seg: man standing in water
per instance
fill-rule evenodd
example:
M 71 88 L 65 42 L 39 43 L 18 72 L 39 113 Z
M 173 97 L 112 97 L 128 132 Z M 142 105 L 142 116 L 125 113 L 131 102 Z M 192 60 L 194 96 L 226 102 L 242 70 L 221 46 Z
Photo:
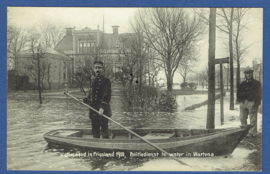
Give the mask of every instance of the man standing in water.
M 92 133 L 94 138 L 100 138 L 100 128 L 101 126 L 101 130 L 102 138 L 109 138 L 108 129 L 108 119 L 102 116 L 103 114 L 110 117 L 112 116 L 110 105 L 109 103 L 111 98 L 111 83 L 109 79 L 105 77 L 104 76 L 104 71 L 103 62 L 101 61 L 95 61 L 94 64 L 94 68 L 95 78 L 93 82 L 92 88 L 93 89 L 88 92 L 90 93 L 87 98 L 84 98 L 83 102 L 90 105 L 92 107 L 98 111 L 100 112 L 98 113 L 95 112 L 90 109 L 89 112 L 89 117 L 92 121 Z
M 238 89 L 237 94 L 237 100 L 240 104 L 240 117 L 241 125 L 247 125 L 247 121 L 248 115 L 249 115 L 251 127 L 249 133 L 246 137 L 253 137 L 257 135 L 257 115 L 258 107 L 261 103 L 262 95 L 261 83 L 253 78 L 253 70 L 249 68 L 244 71 L 244 72 L 246 80 L 241 83 Z

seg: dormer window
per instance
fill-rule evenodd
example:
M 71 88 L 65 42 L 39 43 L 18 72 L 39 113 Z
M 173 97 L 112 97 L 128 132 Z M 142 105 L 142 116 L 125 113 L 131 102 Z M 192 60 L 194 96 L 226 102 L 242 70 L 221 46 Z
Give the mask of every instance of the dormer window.
M 94 43 L 92 43 L 88 41 L 79 41 L 79 53 L 91 53 L 89 52 L 93 51 L 94 47 Z

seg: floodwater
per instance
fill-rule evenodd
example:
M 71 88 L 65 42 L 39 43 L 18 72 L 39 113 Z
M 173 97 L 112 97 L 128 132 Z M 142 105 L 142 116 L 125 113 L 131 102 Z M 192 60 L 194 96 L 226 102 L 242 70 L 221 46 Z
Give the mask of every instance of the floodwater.
M 159 158 L 129 158 L 73 157 L 66 154 L 79 153 L 78 149 L 74 149 L 70 151 L 63 149 L 55 149 L 47 146 L 47 142 L 43 138 L 44 134 L 54 129 L 91 128 L 91 122 L 88 117 L 88 109 L 71 99 L 67 101 L 65 98 L 61 99 L 45 98 L 42 105 L 35 99 L 16 98 L 16 99 L 9 98 L 7 102 L 7 170 L 51 170 L 82 171 L 105 170 L 110 171 L 114 170 L 121 171 L 128 171 L 133 170 L 138 171 L 153 170 L 164 171 L 168 170 L 177 171 L 186 171 L 190 170 L 201 171 L 221 171 L 242 170 L 245 158 L 251 151 L 246 149 L 236 148 L 232 155 L 227 157 L 197 158 L 181 158 L 182 161 L 192 166 L 192 168 L 180 165 L 179 163 L 167 157 Z M 119 98 L 113 97 L 111 102 L 113 113 L 112 119 L 127 127 L 176 128 L 205 128 L 207 106 L 203 106 L 193 111 L 184 111 L 184 108 L 201 102 L 207 99 L 207 95 L 187 95 L 187 96 L 177 96 L 178 107 L 176 112 L 172 113 L 141 113 L 133 114 L 125 112 L 121 109 L 121 103 Z M 228 127 L 233 126 L 235 127 L 239 125 L 238 110 L 228 111 L 228 96 L 225 97 L 225 126 L 220 126 L 219 119 L 219 100 L 216 101 L 216 118 L 215 123 L 216 127 Z M 117 127 L 114 123 L 110 122 L 109 127 Z

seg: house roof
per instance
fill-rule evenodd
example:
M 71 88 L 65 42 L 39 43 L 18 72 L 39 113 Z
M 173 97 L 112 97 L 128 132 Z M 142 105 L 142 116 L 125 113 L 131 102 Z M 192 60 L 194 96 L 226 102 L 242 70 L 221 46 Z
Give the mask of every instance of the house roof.
M 86 27 L 87 28 L 85 28 L 81 30 L 72 30 L 72 34 L 68 34 L 55 46 L 55 50 L 65 51 L 68 50 L 73 50 L 73 35 L 79 36 L 88 35 L 92 35 L 96 36 L 97 33 L 100 33 L 101 37 L 103 37 L 109 49 L 114 49 L 118 47 L 119 47 L 120 44 L 119 37 L 124 38 L 133 38 L 137 37 L 137 34 L 135 33 L 123 33 L 119 34 L 109 33 L 102 33 L 104 32 L 98 29 L 94 30 Z M 95 39 L 97 39 L 96 37 Z
M 55 47 L 56 50 L 73 50 L 73 36 L 71 35 L 66 35 Z
M 50 48 L 46 48 L 45 56 L 46 55 L 53 55 L 54 58 L 65 60 L 70 60 L 73 58 L 69 57 L 60 51 Z M 19 57 L 23 58 L 27 58 L 32 57 L 33 53 L 29 50 L 28 50 L 21 52 L 19 55 Z
M 81 30 L 73 30 L 73 34 L 76 34 L 74 35 L 78 34 L 93 33 L 103 33 L 101 30 L 97 29 L 92 29 L 87 27 Z
M 133 37 L 138 37 L 138 34 L 136 33 L 121 33 L 120 36 L 123 37 L 130 37 L 135 38 Z

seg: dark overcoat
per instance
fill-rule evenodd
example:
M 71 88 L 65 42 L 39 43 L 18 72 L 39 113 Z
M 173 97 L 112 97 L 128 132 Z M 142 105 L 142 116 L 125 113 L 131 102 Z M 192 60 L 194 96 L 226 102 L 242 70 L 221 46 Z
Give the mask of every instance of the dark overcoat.
M 91 99 L 89 100 L 85 99 L 84 102 L 89 104 L 92 107 L 98 111 L 99 111 L 100 107 L 104 109 L 104 115 L 111 117 L 112 113 L 111 112 L 110 102 L 111 96 L 111 84 L 110 80 L 102 75 L 98 75 L 100 76 L 96 76 L 93 82 L 92 89 L 90 90 L 90 94 L 88 95 L 88 99 Z M 89 118 L 91 119 L 94 117 L 98 116 L 98 114 L 90 109 L 89 110 Z
M 258 81 L 254 79 L 252 79 L 248 81 L 246 80 L 241 83 L 237 91 L 237 101 L 240 102 L 244 103 L 245 100 L 252 101 L 254 101 L 255 105 L 259 105 L 261 104 L 262 96 L 262 92 L 261 83 Z

